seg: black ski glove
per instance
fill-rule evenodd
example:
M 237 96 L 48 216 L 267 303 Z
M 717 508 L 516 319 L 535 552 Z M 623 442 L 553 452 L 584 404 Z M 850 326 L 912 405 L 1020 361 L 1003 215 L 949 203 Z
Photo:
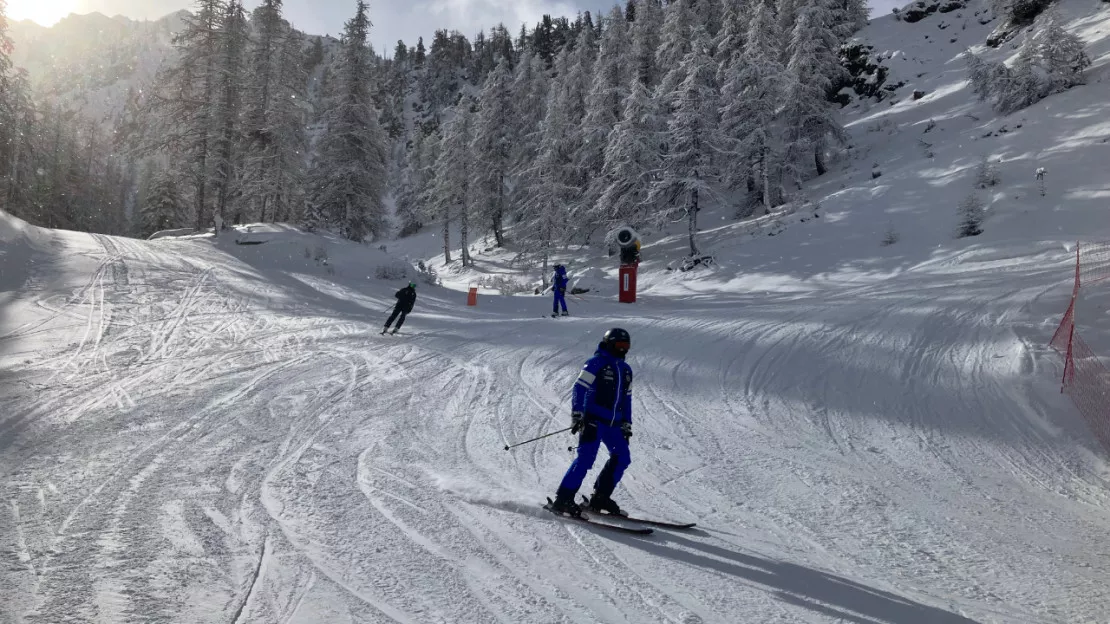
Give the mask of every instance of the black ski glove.
M 584 428 L 585 422 L 585 414 L 582 412 L 572 412 L 571 420 L 572 419 L 571 433 L 576 434 Z
M 621 426 L 621 430 L 624 438 L 627 442 L 632 436 L 632 422 L 624 422 Z

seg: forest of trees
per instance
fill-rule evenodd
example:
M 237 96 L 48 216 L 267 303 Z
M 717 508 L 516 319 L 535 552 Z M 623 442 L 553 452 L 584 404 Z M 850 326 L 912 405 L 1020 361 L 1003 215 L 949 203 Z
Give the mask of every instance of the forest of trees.
M 429 45 L 399 41 L 388 59 L 369 48 L 371 17 L 366 0 L 352 0 L 354 11 L 338 41 L 302 35 L 282 17 L 282 0 L 266 0 L 248 16 L 240 0 L 198 0 L 154 82 L 134 92 L 110 128 L 33 99 L 27 76 L 11 67 L 6 25 L 0 20 L 0 190 L 7 210 L 38 225 L 144 236 L 165 228 L 210 228 L 261 221 L 292 222 L 362 241 L 413 233 L 430 224 L 442 229 L 445 261 L 470 262 L 468 244 L 488 235 L 497 246 L 509 242 L 541 263 L 555 247 L 599 240 L 620 222 L 649 229 L 685 222 L 691 254 L 697 254 L 697 213 L 708 204 L 725 205 L 740 218 L 763 213 L 794 199 L 806 180 L 826 173 L 827 159 L 846 138 L 832 97 L 848 82 L 840 49 L 867 20 L 866 0 L 630 0 L 603 15 L 549 18 L 514 34 L 501 24 L 470 39 L 457 32 L 438 30 Z M 1026 45 L 1039 64 L 1056 68 L 1051 78 L 1036 73 L 1040 94 L 1072 84 L 1086 66 L 1071 43 L 1049 44 L 1055 30 Z M 1002 87 L 1028 78 L 1020 61 L 1015 69 L 972 63 L 978 91 L 1008 109 L 1015 105 Z

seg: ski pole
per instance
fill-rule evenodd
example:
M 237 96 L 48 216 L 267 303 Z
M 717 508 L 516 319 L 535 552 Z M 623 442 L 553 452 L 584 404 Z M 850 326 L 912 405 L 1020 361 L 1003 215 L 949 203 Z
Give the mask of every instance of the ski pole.
M 506 450 L 510 450 L 512 448 L 537 441 L 551 436 L 569 431 L 572 427 L 568 427 L 561 430 L 551 432 L 526 441 L 511 445 L 507 445 L 503 448 Z

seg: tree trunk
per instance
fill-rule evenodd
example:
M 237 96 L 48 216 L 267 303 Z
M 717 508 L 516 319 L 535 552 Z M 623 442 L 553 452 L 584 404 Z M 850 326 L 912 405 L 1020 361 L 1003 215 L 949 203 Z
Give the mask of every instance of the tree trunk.
M 468 210 L 465 199 L 460 203 L 460 240 L 461 250 L 460 255 L 463 266 L 471 266 L 471 261 L 468 246 L 469 242 L 468 237 Z
M 823 158 L 823 148 L 821 144 L 817 144 L 814 149 L 814 155 L 815 165 L 818 176 L 824 175 L 827 171 Z
M 493 231 L 497 247 L 500 248 L 504 246 L 503 220 L 504 220 L 504 175 L 503 173 L 498 176 L 498 189 L 496 199 L 496 204 L 493 217 Z
M 761 152 L 761 172 L 763 191 L 763 201 L 765 209 L 765 215 L 772 210 L 773 202 L 770 178 L 769 167 L 768 149 L 764 147 Z
M 451 263 L 450 246 L 450 235 L 449 231 L 450 225 L 449 215 L 445 213 L 444 215 L 443 238 L 445 265 L 449 265 Z
M 688 216 L 689 240 L 691 256 L 696 256 L 700 254 L 696 244 L 697 218 L 699 195 L 699 191 L 695 189 L 691 192 L 690 203 L 688 206 Z

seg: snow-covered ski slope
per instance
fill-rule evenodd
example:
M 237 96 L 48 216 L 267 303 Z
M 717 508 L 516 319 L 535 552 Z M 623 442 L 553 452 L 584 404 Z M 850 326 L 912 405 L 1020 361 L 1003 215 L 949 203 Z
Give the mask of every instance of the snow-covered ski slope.
M 594 252 L 567 253 L 566 263 L 605 290 L 571 302 L 573 318 L 542 320 L 549 298 L 483 296 L 473 309 L 459 290 L 420 285 L 417 308 L 398 337 L 377 335 L 399 283 L 374 277 L 391 260 L 379 250 L 271 226 L 256 247 L 202 237 L 141 241 L 39 230 L 0 215 L 0 622 L 651 622 L 1061 623 L 1106 621 L 1109 605 L 1110 470 L 1079 415 L 1059 390 L 1060 358 L 1045 347 L 1069 295 L 1072 241 L 1110 238 L 1105 177 L 1107 12 L 1089 2 L 1064 5 L 1097 59 L 1089 84 L 1002 120 L 968 99 L 956 53 L 989 29 L 972 21 L 956 44 L 932 45 L 941 15 L 911 25 L 880 18 L 863 34 L 881 48 L 900 50 L 907 68 L 894 71 L 927 97 L 850 111 L 855 156 L 807 192 L 822 205 L 816 219 L 797 214 L 755 235 L 734 236 L 744 226 L 707 223 L 702 242 L 719 262 L 712 270 L 677 275 L 662 268 L 682 255 L 682 237 L 647 241 L 639 304 L 616 304 L 613 262 Z M 556 520 L 540 509 L 570 460 L 568 435 L 505 452 L 502 446 L 568 425 L 570 384 L 603 330 L 616 324 L 632 332 L 635 378 L 633 464 L 616 496 L 638 515 L 698 522 L 697 530 L 629 537 Z M 954 241 L 955 205 L 971 188 L 972 169 L 982 153 L 1004 157 L 983 236 Z M 1041 199 L 1032 174 L 1039 165 L 1048 168 L 1048 194 Z M 389 243 L 390 252 L 422 253 L 419 240 Z M 902 234 L 898 244 L 878 245 L 889 223 Z M 481 255 L 477 268 L 492 271 L 498 256 Z M 456 287 L 478 276 L 463 273 L 446 277 Z M 1009 133 L 977 139 L 1005 124 Z M 931 141 L 931 160 L 916 142 Z

